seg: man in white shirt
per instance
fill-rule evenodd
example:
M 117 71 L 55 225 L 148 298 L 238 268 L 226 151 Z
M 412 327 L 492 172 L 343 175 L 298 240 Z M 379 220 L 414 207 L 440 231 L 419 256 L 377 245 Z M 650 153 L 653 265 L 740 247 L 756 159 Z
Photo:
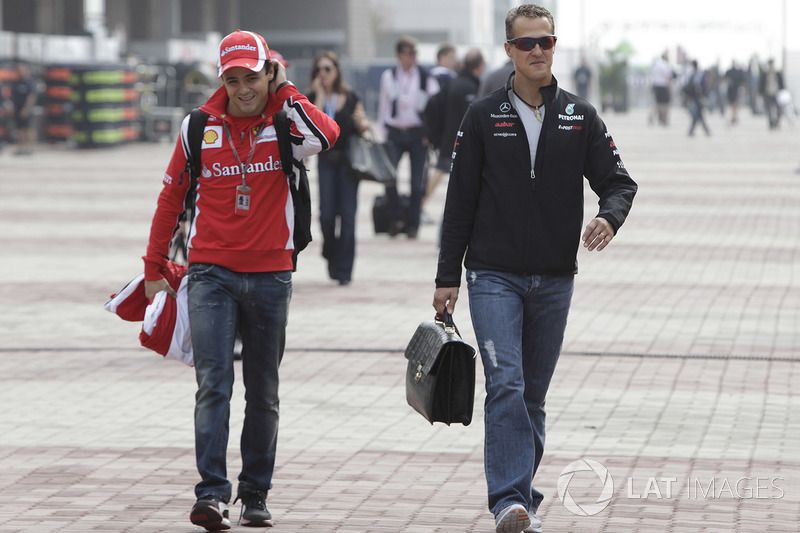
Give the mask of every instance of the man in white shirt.
M 439 91 L 439 85 L 435 77 L 417 65 L 417 41 L 411 37 L 400 37 L 396 46 L 398 65 L 384 71 L 381 78 L 378 117 L 380 131 L 386 141 L 393 162 L 396 167 L 404 153 L 408 152 L 411 165 L 409 209 L 407 213 L 402 213 L 397 187 L 391 186 L 386 188 L 391 220 L 389 231 L 391 236 L 403 231 L 411 238 L 416 238 L 420 221 L 421 202 L 426 189 L 425 168 L 428 145 L 423 118 L 423 114 L 428 98 Z
M 665 51 L 661 57 L 656 59 L 651 69 L 651 74 L 655 104 L 659 125 L 668 126 L 668 114 L 671 97 L 671 85 L 675 75 L 668 61 L 668 55 Z

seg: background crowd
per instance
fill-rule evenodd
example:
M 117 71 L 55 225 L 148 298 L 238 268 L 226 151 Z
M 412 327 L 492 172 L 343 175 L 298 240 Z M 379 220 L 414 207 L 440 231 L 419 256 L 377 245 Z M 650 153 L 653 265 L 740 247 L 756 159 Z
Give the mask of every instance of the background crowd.
M 369 109 L 366 96 L 347 83 L 354 75 L 345 70 L 338 56 L 330 50 L 321 51 L 312 62 L 309 84 L 302 89 L 314 103 L 340 124 L 342 134 L 334 149 L 318 157 L 319 187 L 319 225 L 330 278 L 344 287 L 352 282 L 356 255 L 356 215 L 358 207 L 358 181 L 351 178 L 347 149 L 352 136 L 367 135 L 384 143 L 389 158 L 397 168 L 404 157 L 408 158 L 410 173 L 398 175 L 397 184 L 388 186 L 380 206 L 374 206 L 390 221 L 386 234 L 416 239 L 421 224 L 438 224 L 439 215 L 425 210 L 426 203 L 449 174 L 453 144 L 459 123 L 470 103 L 504 84 L 513 70 L 512 62 L 488 66 L 479 48 L 461 51 L 447 42 L 438 47 L 435 65 L 419 65 L 416 39 L 402 36 L 396 44 L 396 66 L 383 71 L 377 83 L 377 109 Z M 671 114 L 683 107 L 692 119 L 687 134 L 692 137 L 698 128 L 708 135 L 713 134 L 707 118 L 711 115 L 724 116 L 726 127 L 736 127 L 743 111 L 764 117 L 765 127 L 773 132 L 796 123 L 796 109 L 783 75 L 771 58 L 763 62 L 754 57 L 748 62 L 732 61 L 727 68 L 716 65 L 703 66 L 679 48 L 674 62 L 667 50 L 647 69 L 612 69 L 606 64 L 590 63 L 584 55 L 565 84 L 574 92 L 605 110 L 623 112 L 635 104 L 631 87 L 646 87 L 650 124 L 670 128 Z M 13 146 L 11 153 L 22 156 L 32 154 L 42 134 L 41 108 L 50 106 L 46 97 L 50 90 L 43 77 L 43 67 L 20 61 L 0 69 L 0 147 Z M 291 63 L 275 50 L 273 54 L 289 68 Z
M 669 112 L 672 104 L 677 103 L 687 108 L 692 119 L 689 135 L 693 135 L 696 125 L 701 125 L 708 136 L 711 132 L 705 120 L 705 113 L 717 113 L 726 118 L 727 125 L 733 126 L 738 125 L 741 109 L 745 108 L 755 115 L 765 115 L 768 130 L 780 130 L 782 120 L 794 125 L 796 112 L 791 94 L 784 82 L 783 73 L 777 69 L 773 57 L 762 64 L 754 57 L 745 68 L 735 59 L 724 71 L 718 64 L 705 68 L 696 60 L 689 60 L 684 56 L 679 64 L 671 65 L 669 55 L 666 51 L 655 60 L 650 71 L 654 103 L 649 122 L 669 126 Z

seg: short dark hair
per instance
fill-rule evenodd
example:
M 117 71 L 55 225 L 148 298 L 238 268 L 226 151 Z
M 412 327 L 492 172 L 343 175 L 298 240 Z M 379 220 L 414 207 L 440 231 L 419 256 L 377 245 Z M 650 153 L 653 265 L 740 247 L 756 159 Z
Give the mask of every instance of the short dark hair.
M 550 24 L 552 33 L 555 34 L 555 25 L 553 16 L 550 11 L 543 7 L 535 4 L 523 4 L 510 10 L 507 15 L 505 21 L 506 40 L 516 37 L 513 33 L 513 24 L 516 19 L 520 17 L 535 18 L 546 18 Z
M 396 53 L 399 54 L 406 48 L 416 49 L 418 42 L 415 38 L 407 35 L 399 38 L 396 44 Z
M 480 66 L 484 64 L 484 59 L 482 54 L 479 49 L 473 49 L 469 50 L 465 56 L 464 63 L 464 67 L 467 71 L 472 72 L 479 68 Z
M 454 46 L 450 44 L 444 44 L 439 47 L 437 54 L 437 60 L 440 60 L 442 57 L 456 52 L 456 50 Z

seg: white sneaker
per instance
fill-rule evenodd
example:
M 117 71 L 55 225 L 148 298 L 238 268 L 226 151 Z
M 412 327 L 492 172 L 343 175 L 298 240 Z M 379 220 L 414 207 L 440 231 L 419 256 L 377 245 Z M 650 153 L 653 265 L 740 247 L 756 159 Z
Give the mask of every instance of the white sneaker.
M 542 533 L 542 523 L 540 519 L 534 514 L 529 513 L 530 525 L 522 531 L 525 533 Z
M 518 504 L 513 504 L 503 509 L 496 517 L 496 533 L 521 533 L 532 524 L 525 506 Z

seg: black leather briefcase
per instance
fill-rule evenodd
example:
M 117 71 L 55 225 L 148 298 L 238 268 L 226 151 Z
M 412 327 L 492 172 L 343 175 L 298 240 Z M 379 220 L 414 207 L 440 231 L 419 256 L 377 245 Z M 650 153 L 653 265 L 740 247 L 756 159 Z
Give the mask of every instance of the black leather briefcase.
M 445 313 L 444 320 L 437 315 L 435 321 L 421 322 L 406 349 L 405 356 L 408 361 L 406 377 L 406 396 L 408 404 L 430 422 L 442 422 L 448 425 L 452 423 L 470 424 L 472 419 L 475 385 L 475 349 L 461 339 L 449 314 Z

